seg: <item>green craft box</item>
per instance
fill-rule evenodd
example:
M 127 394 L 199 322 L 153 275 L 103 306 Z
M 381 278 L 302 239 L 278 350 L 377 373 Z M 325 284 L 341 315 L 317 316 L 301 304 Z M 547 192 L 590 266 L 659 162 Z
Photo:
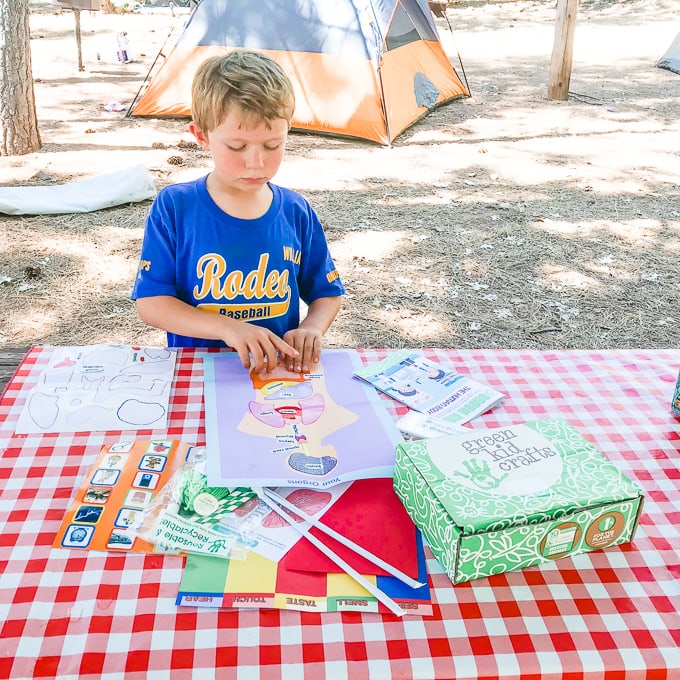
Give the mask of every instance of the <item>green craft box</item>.
M 565 420 L 553 419 L 491 429 L 473 430 L 468 434 L 446 436 L 402 443 L 397 446 L 394 485 L 395 490 L 415 524 L 420 528 L 434 554 L 454 584 L 472 580 L 630 541 L 634 535 L 643 503 L 642 491 Z

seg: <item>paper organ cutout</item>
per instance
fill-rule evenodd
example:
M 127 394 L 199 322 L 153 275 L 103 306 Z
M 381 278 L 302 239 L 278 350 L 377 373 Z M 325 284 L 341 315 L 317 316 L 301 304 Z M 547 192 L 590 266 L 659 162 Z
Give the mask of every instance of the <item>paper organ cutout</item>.
M 39 377 L 37 386 L 33 387 L 19 416 L 16 429 L 17 433 L 66 432 L 82 431 L 127 430 L 143 427 L 165 429 L 176 354 L 175 350 L 114 345 L 84 346 L 54 348 L 49 364 Z

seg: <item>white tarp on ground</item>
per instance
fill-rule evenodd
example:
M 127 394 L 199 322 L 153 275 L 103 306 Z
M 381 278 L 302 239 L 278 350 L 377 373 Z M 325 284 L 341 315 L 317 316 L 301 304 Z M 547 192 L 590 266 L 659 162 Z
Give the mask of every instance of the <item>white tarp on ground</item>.
M 114 172 L 60 185 L 51 185 L 11 187 L 0 187 L 0 213 L 12 215 L 31 214 L 36 215 L 90 212 L 127 203 L 136 202 L 154 198 L 157 192 L 151 175 L 142 164 Z
M 678 33 L 671 45 L 666 52 L 656 64 L 658 67 L 667 69 L 675 73 L 680 74 L 680 33 Z

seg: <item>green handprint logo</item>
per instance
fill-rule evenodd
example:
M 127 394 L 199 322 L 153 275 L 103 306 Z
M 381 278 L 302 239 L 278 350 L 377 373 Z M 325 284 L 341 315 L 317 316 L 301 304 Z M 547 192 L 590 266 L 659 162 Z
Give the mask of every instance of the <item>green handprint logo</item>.
M 479 461 L 476 459 L 463 460 L 463 465 L 468 472 L 454 471 L 453 474 L 469 480 L 479 488 L 486 491 L 498 488 L 502 482 L 509 474 L 505 472 L 502 476 L 498 477 L 492 474 L 489 464 L 485 460 Z
M 225 539 L 217 539 L 212 542 L 208 548 L 208 551 L 212 553 L 216 553 L 221 550 L 225 550 L 227 546 Z

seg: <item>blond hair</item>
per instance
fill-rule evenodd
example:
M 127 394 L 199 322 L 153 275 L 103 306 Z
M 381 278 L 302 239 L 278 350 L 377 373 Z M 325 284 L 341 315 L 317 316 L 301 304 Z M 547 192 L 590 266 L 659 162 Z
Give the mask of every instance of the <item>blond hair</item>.
M 267 122 L 278 119 L 292 120 L 295 103 L 294 92 L 291 82 L 279 65 L 265 54 L 251 50 L 239 49 L 226 54 L 209 58 L 199 66 L 192 84 L 192 117 L 197 126 L 204 132 L 209 132 L 219 126 L 233 107 L 239 108 L 245 117 L 256 116 Z

